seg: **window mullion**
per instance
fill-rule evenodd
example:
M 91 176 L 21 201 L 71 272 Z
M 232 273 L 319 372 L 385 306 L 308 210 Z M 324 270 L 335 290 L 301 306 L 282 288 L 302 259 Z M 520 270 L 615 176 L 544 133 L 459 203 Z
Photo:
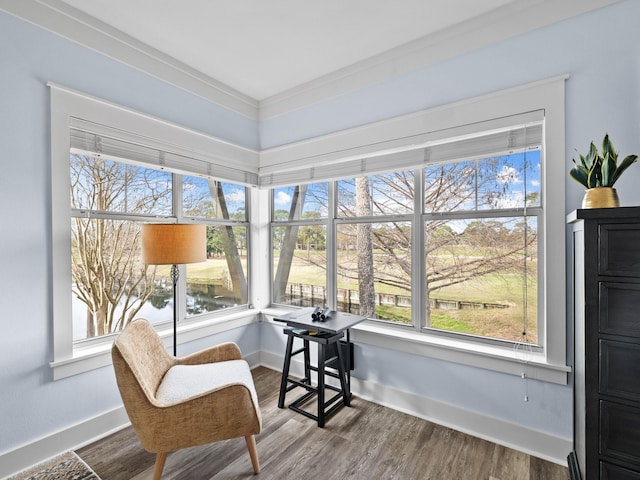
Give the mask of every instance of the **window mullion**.
M 420 168 L 416 168 L 414 176 L 414 208 L 412 224 L 412 239 L 411 252 L 413 269 L 412 267 L 411 313 L 412 323 L 415 330 L 420 332 L 424 324 L 424 318 L 426 314 L 424 288 L 424 280 L 426 276 L 425 268 L 426 268 L 424 243 L 425 239 L 422 212 L 424 208 L 424 170 Z
M 187 291 L 186 270 L 186 264 L 178 265 L 179 278 L 176 287 L 176 305 L 174 305 L 174 309 L 176 309 L 178 323 L 179 323 L 186 319 L 186 295 Z M 173 172 L 172 177 L 172 183 L 173 187 L 172 192 L 172 211 L 177 223 L 181 223 L 184 219 L 183 214 L 183 197 L 182 193 L 183 189 L 182 175 Z
M 326 221 L 326 261 L 327 265 L 326 272 L 326 290 L 327 294 L 326 303 L 329 308 L 336 309 L 337 305 L 337 259 L 336 242 L 337 228 L 336 224 L 337 200 L 336 196 L 337 194 L 336 182 L 328 182 L 328 217 Z

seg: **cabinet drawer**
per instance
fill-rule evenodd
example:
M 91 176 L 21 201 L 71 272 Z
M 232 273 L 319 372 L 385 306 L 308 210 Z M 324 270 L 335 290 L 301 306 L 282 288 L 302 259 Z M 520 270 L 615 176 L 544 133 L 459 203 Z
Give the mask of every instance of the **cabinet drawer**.
M 604 462 L 600 462 L 600 480 L 640 480 L 640 472 L 636 471 L 629 470 L 625 468 L 620 467 Z
M 640 401 L 640 344 L 635 344 L 605 340 L 600 340 L 600 378 L 599 384 L 601 393 L 622 397 L 633 400 Z
M 625 461 L 635 463 L 640 467 L 640 408 L 604 401 L 600 401 L 600 429 L 601 433 L 600 446 L 600 454 L 605 455 Z
M 601 333 L 613 334 L 626 336 L 640 338 L 640 289 L 640 284 L 628 283 L 606 282 L 599 283 L 599 329 Z
M 640 251 L 637 247 L 640 243 L 640 225 L 636 224 L 603 224 L 599 226 L 599 249 L 600 253 L 599 272 L 602 275 L 625 276 L 635 276 L 640 275 Z

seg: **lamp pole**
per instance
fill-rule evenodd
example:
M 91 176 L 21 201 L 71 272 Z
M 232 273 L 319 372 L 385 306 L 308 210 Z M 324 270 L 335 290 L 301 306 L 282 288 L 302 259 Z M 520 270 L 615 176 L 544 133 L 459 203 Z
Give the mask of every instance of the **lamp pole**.
M 170 272 L 170 277 L 173 283 L 173 355 L 177 357 L 177 292 L 177 285 L 179 277 L 179 269 L 177 264 L 172 264 Z

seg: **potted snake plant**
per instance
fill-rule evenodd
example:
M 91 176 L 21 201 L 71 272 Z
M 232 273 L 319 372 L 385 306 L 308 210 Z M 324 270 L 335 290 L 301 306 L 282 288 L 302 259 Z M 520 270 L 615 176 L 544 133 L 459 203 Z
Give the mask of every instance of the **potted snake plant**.
M 591 142 L 589 152 L 585 155 L 579 154 L 580 163 L 573 159 L 574 166 L 569 173 L 571 177 L 586 188 L 581 208 L 603 208 L 619 206 L 619 199 L 616 191 L 613 186 L 627 168 L 637 161 L 638 155 L 628 155 L 618 165 L 618 155 L 607 133 L 602 141 L 602 156 L 598 151 L 597 147 Z

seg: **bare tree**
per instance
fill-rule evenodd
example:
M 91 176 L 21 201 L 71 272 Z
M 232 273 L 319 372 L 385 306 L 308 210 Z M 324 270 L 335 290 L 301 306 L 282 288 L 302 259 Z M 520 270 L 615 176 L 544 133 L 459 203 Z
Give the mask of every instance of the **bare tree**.
M 222 243 L 222 248 L 224 252 L 232 283 L 234 295 L 243 305 L 248 302 L 247 293 L 248 291 L 246 277 L 243 268 L 236 238 L 234 231 L 234 227 L 228 225 L 220 228 L 220 232 Z M 212 197 L 218 204 L 223 219 L 230 219 L 230 215 L 227 206 L 222 186 L 222 182 L 210 179 L 208 182 Z
M 292 226 L 287 226 L 281 247 L 278 263 L 274 280 L 274 302 L 282 302 L 285 296 L 287 283 L 289 278 L 296 247 L 299 227 L 294 225 Z M 288 220 L 291 221 L 300 218 L 306 195 L 307 189 L 306 185 L 295 186 L 288 216 Z
M 148 213 L 171 197 L 171 189 L 166 186 L 166 179 L 152 170 L 131 166 L 86 155 L 71 155 L 71 208 L 87 211 L 86 215 L 74 217 L 72 223 L 72 264 L 73 292 L 87 307 L 87 338 L 106 334 L 120 330 L 133 318 L 154 291 L 155 269 L 149 269 L 140 263 L 139 246 L 140 227 L 138 222 L 103 218 L 92 218 L 91 212 Z
M 425 223 L 425 256 L 426 262 L 425 295 L 428 297 L 438 290 L 494 273 L 523 272 L 525 263 L 535 262 L 536 227 L 523 221 L 522 217 L 497 219 L 484 219 L 479 215 L 471 215 L 472 221 L 459 220 L 453 221 L 442 214 L 458 211 L 491 210 L 510 200 L 508 186 L 518 178 L 512 171 L 509 177 L 502 176 L 502 183 L 498 181 L 504 169 L 504 158 L 496 158 L 431 166 L 426 170 L 424 191 L 426 212 L 435 214 Z M 361 309 L 370 316 L 370 292 L 374 291 L 374 282 L 410 292 L 412 269 L 410 250 L 411 246 L 411 229 L 409 223 L 396 221 L 379 224 L 366 223 L 342 224 L 338 230 L 337 249 L 348 254 L 355 245 L 358 262 L 343 261 L 338 263 L 338 276 L 359 282 Z M 338 203 L 341 217 L 361 218 L 371 215 L 401 214 L 414 211 L 414 176 L 412 171 L 400 171 L 389 174 L 353 179 L 352 189 L 344 189 Z M 527 205 L 536 203 L 538 195 L 534 192 L 527 195 Z M 460 230 L 467 221 L 467 229 Z
M 369 223 L 358 223 L 356 229 L 356 242 L 359 294 L 359 313 L 364 316 L 371 317 L 375 316 L 375 297 L 373 252 L 372 225 Z M 369 189 L 369 184 L 368 177 L 358 177 L 355 182 L 356 192 L 356 213 L 358 217 L 365 217 L 372 215 L 372 201 Z

